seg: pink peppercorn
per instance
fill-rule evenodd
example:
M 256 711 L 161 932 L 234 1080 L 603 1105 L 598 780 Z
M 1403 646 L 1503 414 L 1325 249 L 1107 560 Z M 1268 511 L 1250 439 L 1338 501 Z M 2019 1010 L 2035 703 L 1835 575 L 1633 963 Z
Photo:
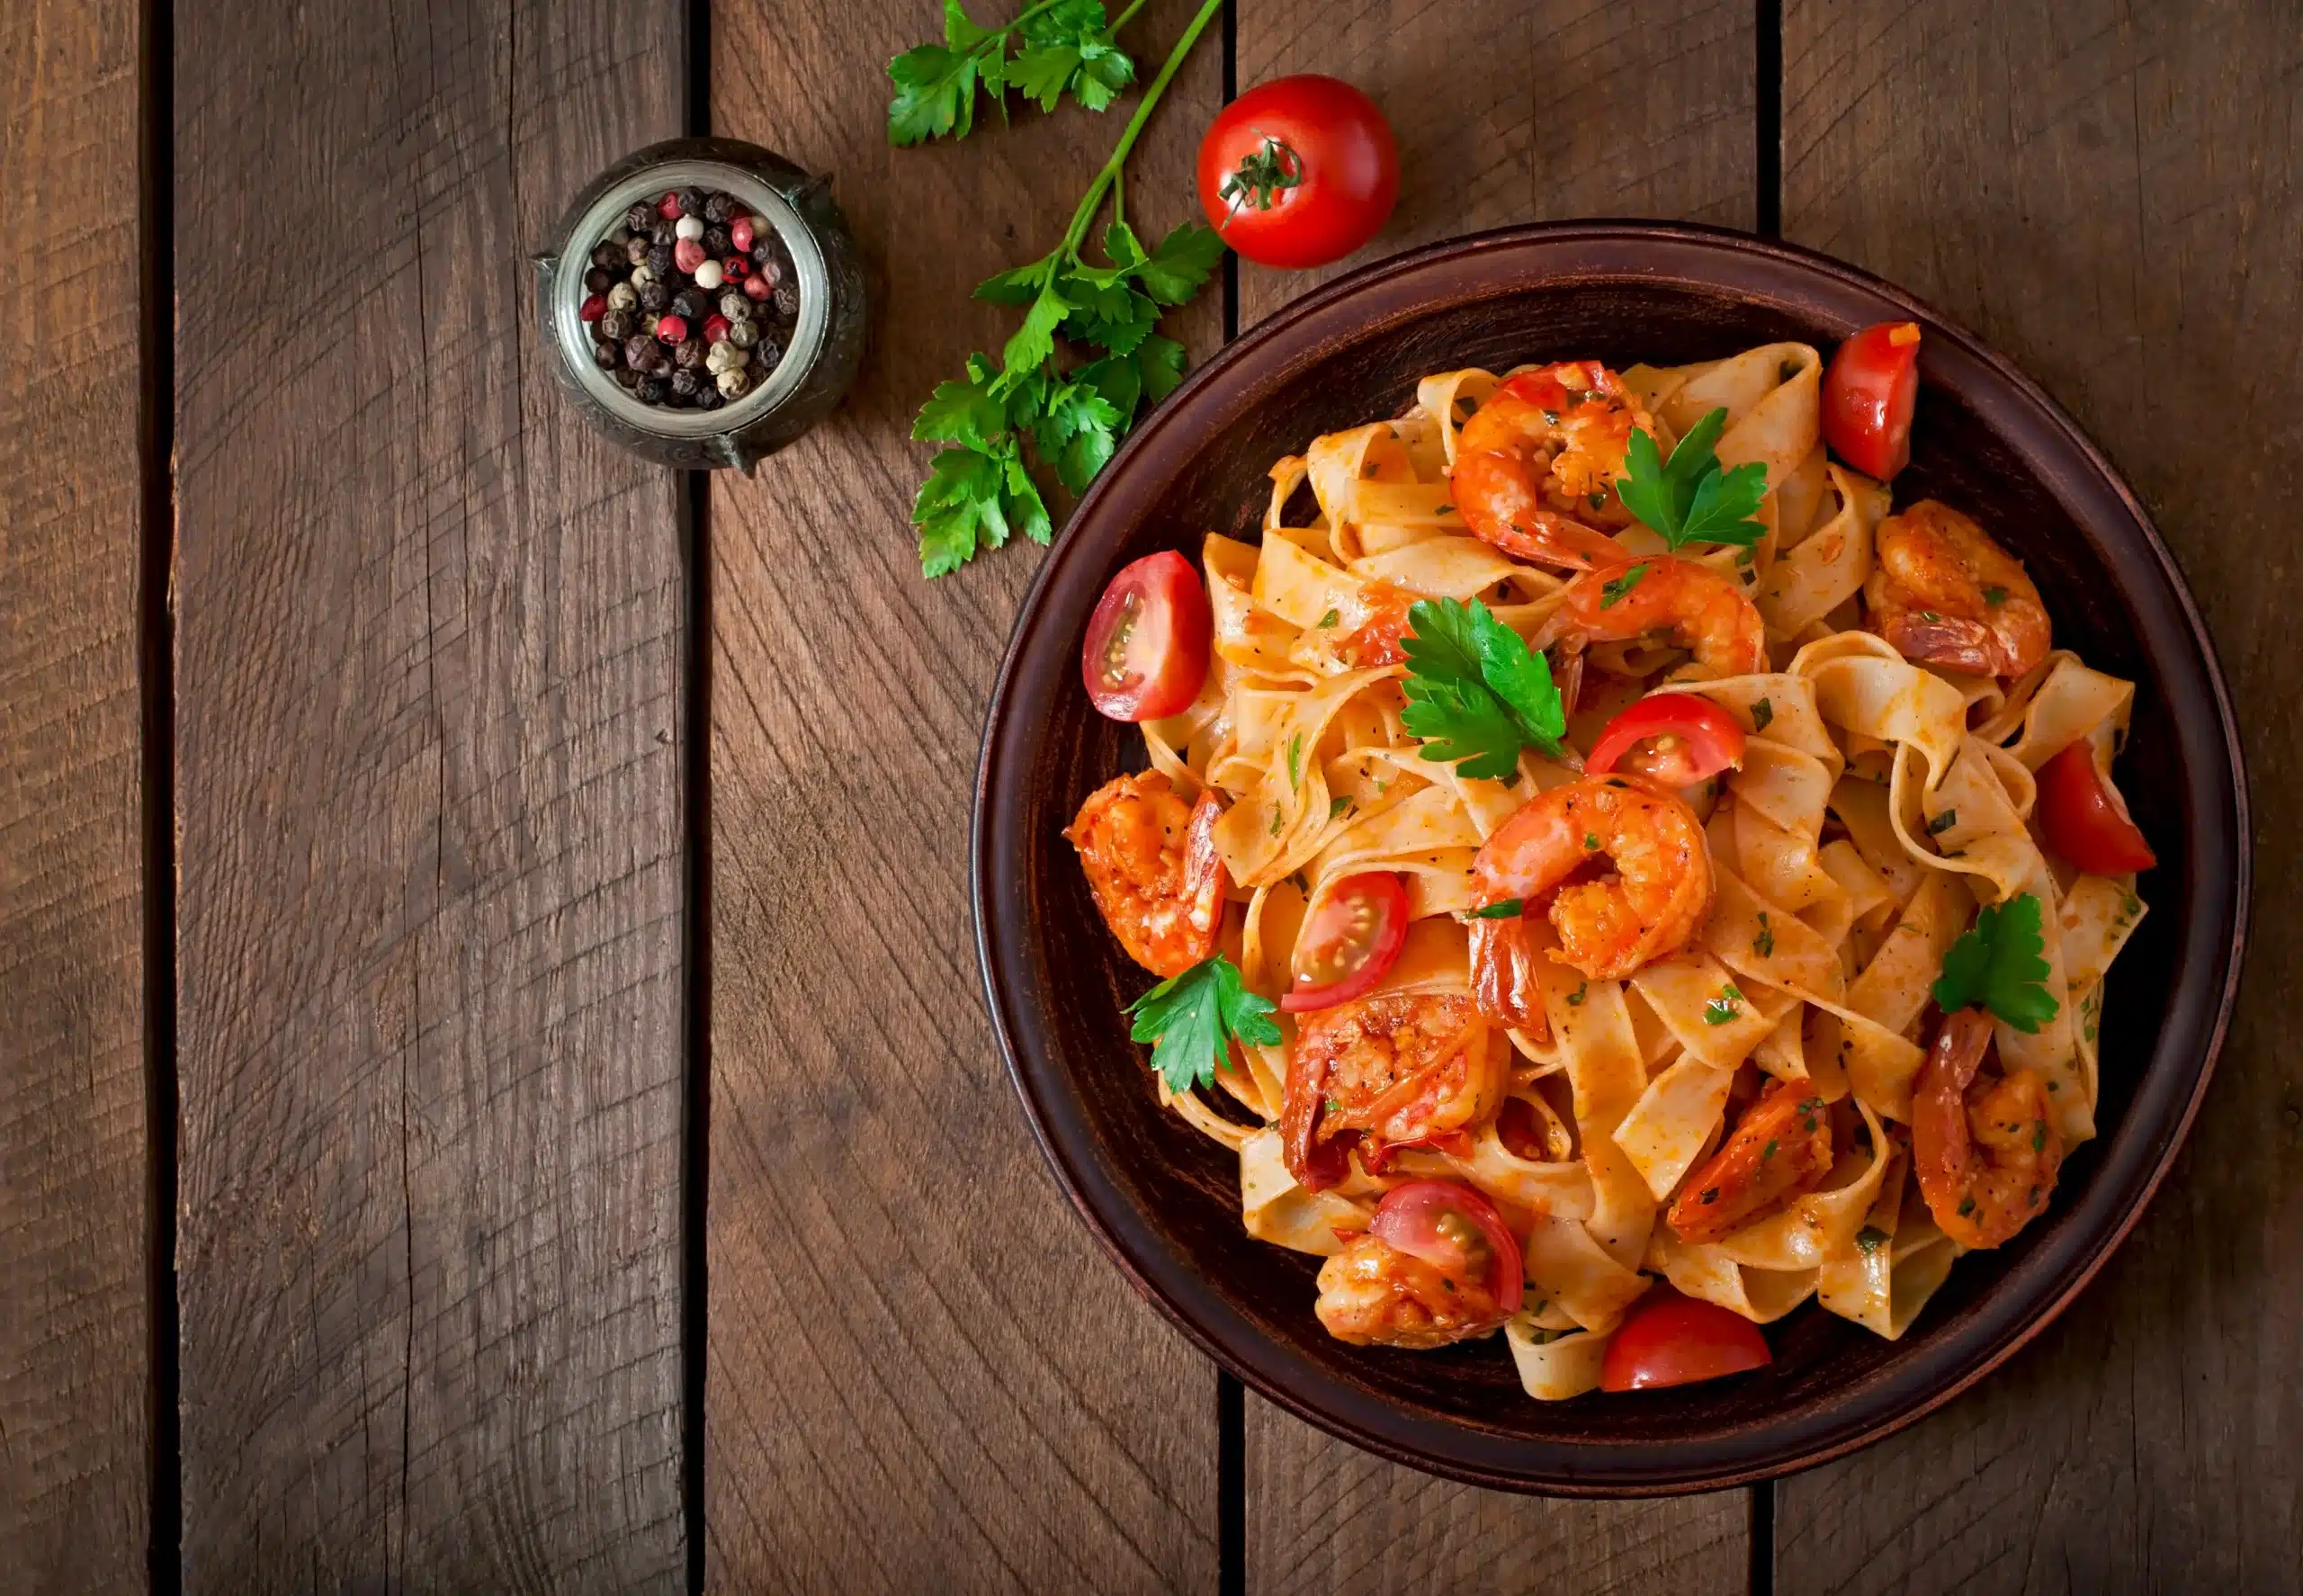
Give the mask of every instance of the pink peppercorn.
M 748 256 L 752 248 L 754 241 L 754 232 L 750 218 L 747 215 L 736 218 L 730 225 L 731 242 L 737 251 Z
M 715 312 L 706 317 L 703 325 L 703 336 L 707 345 L 716 345 L 725 339 L 731 325 L 729 318 Z
M 691 239 L 678 239 L 674 246 L 674 263 L 678 271 L 692 273 L 706 258 L 701 242 Z
M 747 277 L 742 281 L 741 287 L 746 295 L 754 301 L 765 301 L 772 296 L 774 289 L 764 276 L 755 274 Z
M 587 324 L 596 322 L 606 310 L 606 299 L 605 293 L 594 293 L 584 300 L 579 309 L 579 319 Z
M 659 200 L 656 208 L 659 215 L 668 220 L 675 221 L 682 215 L 677 192 L 667 192 Z
M 743 255 L 731 255 L 722 262 L 723 280 L 733 281 L 742 279 L 750 273 L 750 262 Z
M 667 314 L 659 320 L 655 328 L 658 339 L 665 344 L 676 345 L 687 339 L 688 330 L 686 320 L 676 314 Z

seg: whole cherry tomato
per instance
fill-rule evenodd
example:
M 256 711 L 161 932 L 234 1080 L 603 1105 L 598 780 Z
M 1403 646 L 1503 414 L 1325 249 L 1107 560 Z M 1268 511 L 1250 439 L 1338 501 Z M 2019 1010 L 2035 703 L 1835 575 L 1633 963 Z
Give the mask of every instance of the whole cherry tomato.
M 1917 389 L 1917 360 L 1922 331 L 1916 323 L 1905 321 L 1871 326 L 1845 339 L 1833 357 L 1822 383 L 1822 432 L 1832 452 L 1857 470 L 1884 483 L 1908 464 L 1910 431 Z
M 1397 151 L 1390 126 L 1372 100 L 1348 83 L 1321 75 L 1301 75 L 1266 82 L 1232 101 L 1211 123 L 1197 154 L 1197 186 L 1204 212 L 1226 243 L 1245 258 L 1273 267 L 1304 268 L 1331 263 L 1360 247 L 1378 232 L 1394 207 L 1400 184 Z
M 1208 669 L 1213 625 L 1210 604 L 1199 577 L 1181 553 L 1167 550 L 1130 563 L 1113 578 L 1092 613 L 1083 643 L 1081 674 L 1096 710 L 1108 718 L 1131 723 L 1156 720 L 1179 713 L 1196 698 Z

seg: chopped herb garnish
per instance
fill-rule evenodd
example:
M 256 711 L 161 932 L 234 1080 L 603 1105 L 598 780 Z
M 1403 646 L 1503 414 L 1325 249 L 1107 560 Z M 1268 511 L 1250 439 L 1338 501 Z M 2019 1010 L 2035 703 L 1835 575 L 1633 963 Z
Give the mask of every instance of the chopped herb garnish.
M 1704 1205 L 1713 1205 L 1717 1199 L 1720 1190 L 1716 1188 L 1709 1188 L 1702 1190 L 1699 1194 L 1699 1202 Z
M 1859 1233 L 1855 1239 L 1855 1243 L 1859 1250 L 1868 1256 L 1877 1252 L 1889 1239 L 1887 1233 L 1874 1226 L 1866 1225 Z
M 2008 596 L 2008 590 L 1996 585 L 1985 587 L 1982 590 L 1982 595 L 1987 605 L 1995 607 L 2003 604 Z
M 1932 996 L 1946 1015 L 1977 1003 L 2019 1031 L 2034 1035 L 2061 1007 L 2044 984 L 2052 972 L 2044 952 L 2040 899 L 2027 892 L 2003 904 L 1981 908 L 1972 928 L 1956 941 L 1944 957 L 1941 975 L 1931 986 Z
M 1758 731 L 1764 731 L 1773 721 L 1774 713 L 1770 698 L 1762 697 L 1752 704 L 1751 710 L 1754 729 Z
M 1728 417 L 1725 408 L 1716 408 L 1689 428 L 1665 462 L 1652 435 L 1643 428 L 1634 429 L 1626 454 L 1626 472 L 1616 484 L 1617 496 L 1635 516 L 1662 536 L 1672 551 L 1696 542 L 1734 545 L 1756 543 L 1768 529 L 1755 518 L 1767 489 L 1766 467 L 1754 461 L 1724 471 L 1714 449 Z
M 1740 1016 L 1743 995 L 1736 986 L 1731 983 L 1723 987 L 1719 995 L 1706 1003 L 1703 1015 L 1707 1025 L 1719 1026 L 1732 1022 Z
M 1435 514 L 1445 515 L 1454 513 L 1455 506 L 1451 503 L 1443 503 L 1436 507 Z
M 1325 612 L 1316 624 L 1318 629 L 1329 629 L 1338 625 L 1340 617 L 1339 610 L 1331 607 Z
M 1620 577 L 1602 582 L 1600 608 L 1608 608 L 1625 598 L 1647 573 L 1651 567 L 1646 561 L 1632 567 Z
M 1340 818 L 1353 807 L 1353 800 L 1347 796 L 1339 795 L 1331 799 L 1329 812 L 1329 817 L 1331 820 Z
M 1582 846 L 1586 851 L 1597 851 L 1600 847 L 1600 840 L 1595 833 L 1587 832 L 1584 837 Z
M 1303 735 L 1299 731 L 1291 740 L 1286 749 L 1286 762 L 1291 788 L 1300 788 L 1301 783 L 1300 759 L 1302 749 Z
M 1270 828 L 1270 835 L 1276 837 L 1280 834 L 1284 823 L 1285 814 L 1283 810 L 1276 806 L 1274 811 Z
M 1270 1018 L 1275 1004 L 1245 989 L 1241 973 L 1225 956 L 1218 953 L 1154 986 L 1127 1009 L 1135 1018 L 1130 1034 L 1134 1041 L 1153 1043 L 1152 1065 L 1174 1093 L 1213 1083 L 1217 1069 L 1224 1065 L 1229 1040 L 1275 1046 L 1283 1039 L 1278 1026 Z
M 1779 1141 L 1771 1137 L 1762 1149 L 1761 1157 L 1762 1163 L 1770 1161 L 1779 1150 Z
M 1771 957 L 1775 946 L 1775 940 L 1766 910 L 1761 911 L 1757 917 L 1760 928 L 1759 934 L 1752 939 L 1752 947 L 1754 954 L 1761 958 Z
M 1401 685 L 1408 702 L 1401 721 L 1405 729 L 1426 742 L 1420 756 L 1429 760 L 1457 763 L 1461 775 L 1494 780 L 1516 775 L 1521 750 L 1530 748 L 1556 756 L 1565 731 L 1565 709 L 1546 659 L 1479 601 L 1420 600 L 1409 611 L 1410 632 L 1400 640 L 1410 668 Z
M 1973 1195 L 1963 1197 L 1957 1213 L 1962 1217 L 1970 1216 L 1975 1211 L 1976 1205 Z
M 1497 920 L 1520 917 L 1524 910 L 1524 900 L 1516 897 L 1500 901 L 1471 910 L 1470 919 L 1486 920 Z
M 1958 823 L 1958 811 L 1954 809 L 1947 809 L 1929 820 L 1926 826 L 1926 831 L 1931 836 L 1940 836 Z
M 2043 1151 L 2047 1134 L 2047 1125 L 2044 1120 L 2035 1121 L 2035 1129 L 2032 1143 L 2032 1150 L 2036 1153 Z
M 1584 1003 L 1588 991 L 1589 983 L 1587 980 L 1579 985 L 1574 991 L 1567 995 L 1565 1001 L 1570 1007 L 1580 1007 Z

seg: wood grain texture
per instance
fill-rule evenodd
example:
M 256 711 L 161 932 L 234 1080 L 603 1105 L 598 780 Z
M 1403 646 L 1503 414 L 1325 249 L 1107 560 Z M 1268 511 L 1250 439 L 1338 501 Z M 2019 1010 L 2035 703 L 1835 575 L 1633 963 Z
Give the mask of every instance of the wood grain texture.
M 1676 1596 L 1741 1596 L 1746 1587 L 1749 1491 L 1642 1503 L 1569 1503 L 1475 1490 L 1398 1466 L 1334 1440 L 1250 1394 L 1247 1399 L 1248 1591 L 1254 1596 L 1382 1596 L 1393 1592 L 1443 1592 L 1460 1596 L 1564 1590 L 1597 1596 L 1668 1592 Z
M 121 1 L 25 0 L 0 14 L 0 319 L 15 332 L 0 350 L 0 1567 L 18 1588 L 60 1592 L 123 1589 L 141 1583 L 148 1528 L 148 1341 L 137 596 L 141 512 L 138 444 L 137 8 Z
M 1241 267 L 1241 324 L 1246 327 L 1313 286 L 1369 259 L 1460 233 L 1528 220 L 1626 215 L 1751 226 L 1756 212 L 1752 8 L 1697 0 L 1607 8 L 1559 0 L 1483 0 L 1452 8 L 1404 0 L 1372 0 L 1340 10 L 1309 0 L 1242 7 L 1238 26 L 1239 86 L 1300 70 L 1331 73 L 1366 88 L 1393 121 L 1402 153 L 1402 198 L 1387 229 L 1359 256 L 1315 273 Z M 1590 1569 L 1591 1588 L 1616 1591 L 1742 1590 L 1746 1572 L 1749 1498 L 1745 1492 L 1635 1504 L 1540 1501 L 1442 1482 L 1367 1456 L 1251 1397 L 1246 1407 L 1249 1590 L 1528 1590 L 1561 1568 Z
M 1639 217 L 1752 227 L 1756 214 L 1753 7 L 1743 0 L 1651 0 L 1611 6 L 1583 0 L 1355 0 L 1340 6 L 1318 0 L 1284 0 L 1238 7 L 1236 84 L 1242 91 L 1285 74 L 1318 71 L 1347 79 L 1371 94 L 1392 121 L 1401 152 L 1402 197 L 1386 229 L 1359 253 L 1316 272 L 1283 272 L 1241 264 L 1240 322 L 1243 330 L 1311 288 L 1369 261 L 1442 238 L 1511 223 L 1582 217 Z
M 250 12 L 223 0 L 176 8 L 180 1186 L 179 1235 L 185 1591 L 677 1591 L 685 1565 L 680 1487 L 681 587 L 672 481 L 596 439 L 544 374 L 527 260 L 569 194 L 609 159 L 678 130 L 681 9 L 670 0 L 492 0 Z
M 1899 281 L 1995 343 L 2054 392 L 2119 464 L 2157 517 L 2206 613 L 2237 700 L 2263 826 L 2250 973 L 2236 1022 L 2191 1142 L 2141 1226 L 2064 1320 L 1973 1394 L 1884 1446 L 1785 1484 L 1778 1500 L 1778 1590 L 2291 1592 L 2303 1511 L 2303 1079 L 2288 1040 L 2303 932 L 2286 910 L 2303 889 L 2303 853 L 2289 819 L 2303 759 L 2293 704 L 2303 680 L 2288 590 L 2295 541 L 2283 489 L 2303 442 L 2293 395 L 2303 378 L 2303 11 L 2292 4 L 2129 5 L 2097 0 L 2057 6 L 1789 0 L 1785 10 L 1785 232 Z
M 985 699 L 1038 551 L 1014 545 L 931 585 L 920 577 L 907 509 L 932 452 L 907 436 L 918 404 L 974 349 L 998 351 L 1015 317 L 967 297 L 977 280 L 1049 249 L 1134 106 L 988 119 L 964 144 L 892 151 L 883 130 L 885 58 L 941 28 L 927 0 L 874 0 L 837 8 L 721 0 L 713 23 L 715 85 L 712 126 L 827 172 L 874 272 L 874 350 L 847 407 L 749 480 L 715 477 L 712 495 L 712 1070 L 706 1443 L 707 1578 L 715 1590 L 1214 1590 L 1216 1580 L 1215 1374 L 1124 1284 L 1044 1170 L 989 1033 L 964 891 L 971 782 Z M 1183 220 L 1189 154 L 1220 91 L 1221 38 L 1211 29 L 1159 108 L 1128 168 L 1130 214 L 1140 230 Z M 1148 79 L 1196 6 L 1160 0 L 1123 38 Z M 1213 291 L 1168 326 L 1204 354 L 1217 333 Z

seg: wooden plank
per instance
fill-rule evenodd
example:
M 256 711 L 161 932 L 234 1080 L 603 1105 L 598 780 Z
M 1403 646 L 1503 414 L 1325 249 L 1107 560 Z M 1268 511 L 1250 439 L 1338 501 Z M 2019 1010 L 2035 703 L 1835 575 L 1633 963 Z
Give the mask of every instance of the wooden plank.
M 1242 89 L 1291 71 L 1326 71 L 1364 87 L 1392 118 L 1402 153 L 1402 200 L 1386 230 L 1361 254 L 1322 272 L 1289 273 L 1241 265 L 1241 325 L 1250 326 L 1309 288 L 1361 262 L 1456 234 L 1516 222 L 1581 216 L 1640 215 L 1750 227 L 1755 219 L 1755 44 L 1750 7 L 1694 1 L 1600 9 L 1555 0 L 1483 0 L 1454 8 L 1379 3 L 1338 14 L 1315 0 L 1241 8 L 1237 81 Z M 1252 1399 L 1246 1406 L 1248 1585 L 1250 1592 L 1535 1588 L 1550 1572 L 1574 1569 L 1576 1587 L 1626 1592 L 1743 1589 L 1750 1502 L 1743 1492 L 1639 1504 L 1533 1500 L 1439 1481 L 1362 1454 Z
M 138 9 L 123 1 L 28 0 L 0 13 L 0 320 L 17 331 L 0 363 L 0 984 L 7 1034 L 0 1045 L 0 1564 L 24 1590 L 91 1592 L 140 1585 L 148 1522 L 148 1234 L 138 668 L 139 456 Z
M 1244 329 L 1313 287 L 1370 261 L 1438 239 L 1512 223 L 1582 217 L 1642 216 L 1750 228 L 1756 220 L 1753 8 L 1739 0 L 1671 0 L 1633 6 L 1583 5 L 1568 0 L 1474 0 L 1454 5 L 1379 0 L 1343 9 L 1312 0 L 1239 8 L 1236 83 L 1242 92 L 1273 77 L 1310 70 L 1345 78 L 1373 96 L 1393 123 L 1402 156 L 1402 197 L 1385 230 L 1360 253 L 1315 272 L 1281 272 L 1241 263 L 1240 325 Z
M 2040 10 L 1976 0 L 1910 7 L 1886 0 L 1791 0 L 1785 7 L 1785 232 L 1904 282 L 2005 350 L 2061 399 L 2130 476 L 2178 554 L 2209 618 L 2239 704 L 2256 794 L 2275 811 L 2303 773 L 2292 707 L 2303 680 L 2285 582 L 2294 531 L 2280 489 L 2303 444 L 2303 419 L 2291 399 L 2303 371 L 2303 128 L 2295 86 L 2303 67 L 2303 21 L 2293 5 L 2134 6 L 2094 0 Z M 2303 855 L 2291 825 L 2263 829 L 2251 982 L 2191 1143 L 2144 1223 L 2065 1320 L 1973 1394 L 1888 1443 L 1784 1484 L 1779 1505 L 1779 1590 L 2292 1590 L 2303 1513 L 2303 1101 L 2287 1036 L 2303 932 L 2282 910 L 2303 883 Z
M 941 27 L 929 0 L 861 0 L 836 10 L 726 0 L 714 13 L 713 126 L 836 175 L 836 194 L 876 264 L 874 355 L 847 407 L 748 481 L 715 477 L 711 496 L 713 941 L 706 1457 L 707 1580 L 720 1590 L 1214 1590 L 1217 1578 L 1214 1371 L 1137 1299 L 1094 1245 L 1045 1171 L 984 1023 L 965 889 L 966 819 L 983 703 L 1038 551 L 1012 546 L 931 586 L 920 577 L 906 513 L 930 453 L 907 437 L 914 409 L 974 349 L 998 351 L 1014 318 L 967 297 L 977 280 L 1050 248 L 1133 106 L 990 119 L 961 145 L 890 150 L 881 62 Z M 1186 215 L 1190 150 L 1220 92 L 1221 38 L 1212 29 L 1163 101 L 1128 166 L 1130 218 L 1162 229 Z M 1147 79 L 1196 7 L 1160 4 L 1123 36 Z M 1218 294 L 1172 319 L 1199 354 L 1215 338 Z
M 680 1487 L 681 586 L 672 480 L 596 438 L 544 374 L 526 261 L 574 189 L 617 155 L 678 130 L 683 9 L 672 0 L 518 0 L 251 13 L 227 0 L 190 0 L 176 10 L 180 1163 L 179 1242 L 184 1590 L 677 1590 L 686 1567 Z

